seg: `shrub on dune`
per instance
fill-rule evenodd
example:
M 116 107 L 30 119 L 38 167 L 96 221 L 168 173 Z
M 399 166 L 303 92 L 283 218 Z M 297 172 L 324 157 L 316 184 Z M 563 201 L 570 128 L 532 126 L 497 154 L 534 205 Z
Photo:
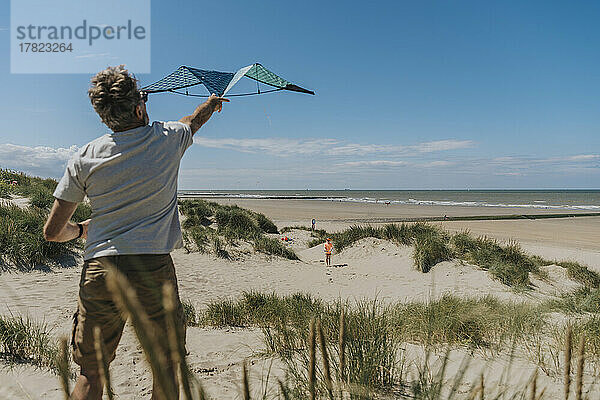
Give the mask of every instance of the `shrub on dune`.
M 452 235 L 450 242 L 450 246 L 459 258 L 470 263 L 475 264 L 486 270 L 489 270 L 494 277 L 509 286 L 526 287 L 530 284 L 529 275 L 530 271 L 542 277 L 546 277 L 540 267 L 543 263 L 524 253 L 518 243 L 514 242 L 510 242 L 506 245 L 502 245 L 495 240 L 487 237 L 472 238 L 466 231 Z
M 294 251 L 288 248 L 278 240 L 276 239 L 262 236 L 254 240 L 254 250 L 267 254 L 281 257 L 292 260 L 299 260 L 299 258 Z
M 207 202 L 203 201 L 179 201 L 179 209 L 186 218 L 181 225 L 185 228 L 189 229 L 200 226 L 208 226 L 213 222 L 209 219 L 214 215 L 214 207 Z
M 263 233 L 275 234 L 279 233 L 276 225 L 268 218 L 264 215 L 259 213 L 252 212 L 252 216 L 254 217 Z
M 218 235 L 212 235 L 211 238 L 211 242 L 213 254 L 215 254 L 217 257 L 225 259 L 229 259 L 230 255 L 225 248 L 225 247 L 222 241 Z
M 209 247 L 211 243 L 211 239 L 214 234 L 212 229 L 201 226 L 193 226 L 183 232 L 184 241 L 187 243 L 192 242 L 196 246 L 196 250 L 202 253 L 208 252 Z
M 381 229 L 370 226 L 354 225 L 343 231 L 333 234 L 333 241 L 336 251 L 341 251 L 346 248 L 352 245 L 356 242 L 362 239 L 371 237 L 376 238 L 382 238 Z
M 187 300 L 183 300 L 182 303 L 186 324 L 188 326 L 198 326 L 199 322 L 199 316 L 194 306 L 191 301 Z
M 530 284 L 529 273 L 526 269 L 521 268 L 517 265 L 508 263 L 497 262 L 487 268 L 492 275 L 492 276 L 504 284 L 515 287 L 525 288 Z
M 70 254 L 78 247 L 79 243 L 73 241 L 61 243 L 45 241 L 41 233 L 47 217 L 47 212 L 34 207 L 26 208 L 11 205 L 9 206 L 0 206 L 0 253 L 5 263 L 9 263 L 26 270 L 41 264 L 53 263 L 63 256 Z
M 294 226 L 287 226 L 283 227 L 280 231 L 281 234 L 289 232 L 293 230 L 298 230 L 311 231 L 313 230 L 309 227 L 305 226 L 296 225 Z
M 383 227 L 382 236 L 384 239 L 396 242 L 397 244 L 406 245 L 411 245 L 414 238 L 411 231 L 410 227 L 406 224 L 403 223 L 399 225 L 397 224 L 387 224 Z
M 11 362 L 16 362 L 20 363 L 24 362 L 31 363 L 38 366 L 46 366 L 55 369 L 55 360 L 58 353 L 58 348 L 51 338 L 49 330 L 45 324 L 39 324 L 28 317 L 20 316 L 0 316 L 0 345 L 3 357 Z
M 546 304 L 549 309 L 570 313 L 600 313 L 600 288 L 582 287 L 570 293 L 563 294 L 557 299 L 550 300 Z
M 54 198 L 51 191 L 44 187 L 39 187 L 31 191 L 29 196 L 30 200 L 29 205 L 44 210 L 49 210 L 52 206 L 54 202 Z
M 32 178 L 25 174 L 26 173 L 5 169 L 0 169 L 0 180 L 6 182 L 17 182 L 18 186 L 24 185 L 22 186 L 29 185 Z M 37 178 L 41 181 L 43 179 Z
M 10 199 L 11 197 L 12 192 L 11 187 L 7 184 L 3 182 L 0 181 L 0 199 Z
M 235 245 L 241 240 L 251 242 L 255 250 L 267 254 L 274 255 L 294 260 L 298 259 L 296 254 L 277 240 L 264 235 L 278 233 L 277 226 L 268 218 L 262 214 L 235 206 L 228 206 L 202 200 L 185 200 L 179 202 L 180 211 L 186 216 L 186 220 L 182 224 L 185 230 L 184 235 L 188 241 L 194 242 L 199 251 L 205 252 L 210 242 L 214 254 L 222 258 L 230 258 L 221 237 L 224 238 L 227 245 Z M 217 223 L 217 232 L 204 227 L 212 223 L 211 217 Z
M 447 245 L 444 237 L 437 234 L 421 234 L 415 238 L 413 248 L 413 258 L 415 267 L 420 271 L 425 273 L 429 272 L 431 268 L 440 262 L 448 260 L 451 258 L 452 254 Z
M 593 288 L 600 288 L 600 274 L 594 271 L 588 269 L 586 266 L 574 261 L 561 261 L 556 264 L 567 269 L 567 274 L 569 278 L 574 280 L 588 287 Z
M 210 302 L 203 315 L 202 322 L 206 325 L 221 327 L 225 326 L 242 327 L 247 325 L 247 317 L 244 313 L 242 307 L 236 302 L 232 300 L 224 300 L 217 302 Z

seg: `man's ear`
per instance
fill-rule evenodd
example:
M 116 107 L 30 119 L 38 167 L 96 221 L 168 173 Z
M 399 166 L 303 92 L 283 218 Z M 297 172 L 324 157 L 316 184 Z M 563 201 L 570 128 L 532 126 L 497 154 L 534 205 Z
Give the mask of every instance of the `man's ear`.
M 141 105 L 137 105 L 135 111 L 136 116 L 138 120 L 144 120 L 144 113 L 143 109 Z

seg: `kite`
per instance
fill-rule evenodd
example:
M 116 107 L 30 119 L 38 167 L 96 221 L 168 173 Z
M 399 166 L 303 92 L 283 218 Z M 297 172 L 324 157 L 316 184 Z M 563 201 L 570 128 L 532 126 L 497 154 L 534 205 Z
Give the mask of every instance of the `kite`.
M 156 82 L 142 88 L 141 91 L 148 94 L 166 92 L 197 97 L 208 97 L 208 95 L 189 94 L 188 88 L 198 85 L 202 85 L 208 90 L 209 94 L 215 94 L 221 97 L 227 95 L 230 97 L 256 95 L 285 90 L 290 91 L 304 93 L 314 95 L 314 92 L 296 85 L 280 77 L 267 69 L 259 63 L 256 63 L 239 69 L 236 73 L 206 70 L 185 66 L 181 66 L 176 70 L 170 74 Z M 249 93 L 227 94 L 237 82 L 245 76 L 257 82 L 257 91 Z M 259 83 L 267 85 L 273 88 L 261 91 Z

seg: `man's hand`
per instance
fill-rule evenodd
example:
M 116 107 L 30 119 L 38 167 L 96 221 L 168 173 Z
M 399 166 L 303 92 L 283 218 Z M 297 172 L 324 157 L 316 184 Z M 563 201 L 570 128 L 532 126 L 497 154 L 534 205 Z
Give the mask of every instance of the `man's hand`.
M 209 120 L 212 114 L 215 110 L 221 113 L 223 102 L 229 102 L 229 100 L 225 98 L 219 97 L 214 94 L 212 94 L 205 102 L 197 107 L 193 114 L 182 118 L 179 121 L 189 126 L 194 135 L 200 127 Z
M 223 102 L 228 102 L 231 100 L 221 97 L 219 97 L 214 94 L 213 94 L 208 98 L 207 102 L 213 105 L 213 110 L 221 113 L 222 109 Z
M 92 219 L 88 219 L 79 223 L 83 226 L 83 232 L 81 238 L 84 238 L 82 239 L 87 240 L 88 231 L 88 227 L 91 220 Z

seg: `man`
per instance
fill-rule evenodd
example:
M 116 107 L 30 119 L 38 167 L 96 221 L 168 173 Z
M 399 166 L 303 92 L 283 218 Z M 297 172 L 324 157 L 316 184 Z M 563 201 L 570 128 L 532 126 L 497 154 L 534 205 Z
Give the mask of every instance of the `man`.
M 182 118 L 177 122 L 153 122 L 150 126 L 146 107 L 147 95 L 140 93 L 135 78 L 122 66 L 110 67 L 93 77 L 88 94 L 95 111 L 112 132 L 96 139 L 86 145 L 68 162 L 66 170 L 54 193 L 55 201 L 44 228 L 44 237 L 50 241 L 64 242 L 81 237 L 86 239 L 77 313 L 74 318 L 72 345 L 73 360 L 82 367 L 72 394 L 72 400 L 87 399 L 101 399 L 103 389 L 99 377 L 94 347 L 93 330 L 95 326 L 100 326 L 108 360 L 113 361 L 125 323 L 107 288 L 105 279 L 108 268 L 115 267 L 128 278 L 146 312 L 155 325 L 158 339 L 166 342 L 166 322 L 160 294 L 164 283 L 172 283 L 177 297 L 177 321 L 185 338 L 185 324 L 182 307 L 178 297 L 176 276 L 170 253 L 173 249 L 183 246 L 177 208 L 177 180 L 180 160 L 193 141 L 192 136 L 211 116 L 215 110 L 220 112 L 226 99 L 212 95 L 190 115 Z M 89 198 L 93 212 L 91 219 L 76 225 L 69 221 L 78 204 L 85 196 Z M 170 362 L 164 368 L 176 383 L 175 371 Z M 158 399 L 160 395 L 155 382 L 152 399 Z
M 326 258 L 326 266 L 331 266 L 331 257 L 333 248 L 333 244 L 331 242 L 331 238 L 327 238 L 324 246 L 324 250 Z

